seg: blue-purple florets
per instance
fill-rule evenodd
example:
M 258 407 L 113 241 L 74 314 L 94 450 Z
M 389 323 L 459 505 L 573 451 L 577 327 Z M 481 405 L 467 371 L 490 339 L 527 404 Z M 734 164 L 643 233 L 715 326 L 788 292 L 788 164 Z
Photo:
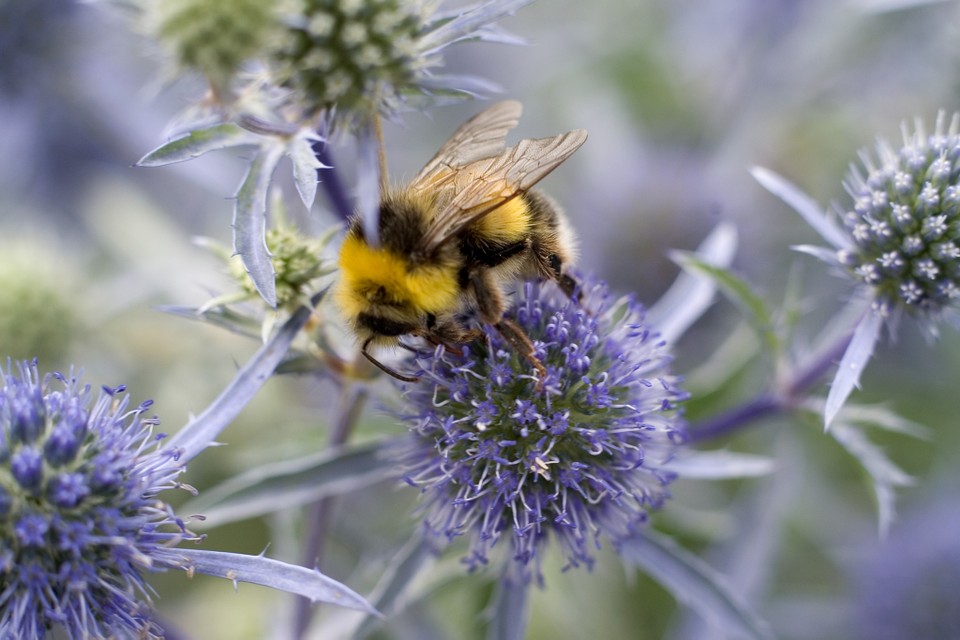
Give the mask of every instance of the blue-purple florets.
M 904 144 L 898 151 L 882 140 L 877 146 L 877 164 L 866 154 L 862 154 L 866 171 L 865 177 L 856 167 L 852 169 L 845 185 L 853 200 L 852 209 L 842 213 L 842 220 L 853 241 L 853 248 L 840 250 L 839 259 L 855 278 L 874 289 L 876 301 L 887 310 L 898 308 L 924 315 L 934 315 L 953 305 L 960 295 L 960 136 L 958 132 L 960 116 L 955 116 L 945 132 L 942 113 L 934 133 L 928 137 L 919 123 L 912 135 L 904 130 Z
M 526 284 L 508 318 L 524 329 L 536 347 L 536 355 L 548 372 L 538 387 L 536 370 L 528 360 L 511 348 L 494 328 L 485 327 L 487 343 L 474 343 L 460 356 L 439 349 L 432 356 L 419 358 L 423 379 L 405 391 L 412 412 L 404 417 L 412 431 L 399 456 L 405 480 L 424 491 L 423 524 L 431 535 L 447 540 L 467 535 L 471 547 L 465 560 L 471 569 L 487 564 L 494 545 L 503 537 L 523 579 L 539 576 L 543 545 L 551 535 L 559 541 L 568 566 L 591 565 L 602 535 L 615 544 L 647 519 L 647 509 L 659 507 L 668 496 L 667 486 L 674 476 L 662 468 L 685 437 L 677 403 L 685 398 L 669 368 L 671 358 L 662 339 L 645 322 L 642 308 L 631 299 L 611 300 L 604 285 L 587 285 L 581 304 L 568 299 L 552 285 Z
M 161 436 L 153 434 L 157 419 L 145 416 L 150 401 L 129 410 L 124 388 L 104 388 L 93 401 L 90 386 L 81 386 L 75 378 L 54 373 L 41 377 L 35 364 L 22 363 L 17 371 L 0 369 L 0 638 L 43 638 L 51 629 L 62 629 L 68 637 L 151 637 L 158 631 L 148 616 L 149 587 L 142 578 L 142 571 L 167 568 L 178 564 L 171 547 L 184 538 L 193 537 L 157 494 L 177 485 L 176 478 L 182 470 L 174 452 L 157 450 Z
M 948 495 L 942 503 L 933 505 L 897 523 L 889 538 L 866 550 L 855 582 L 857 597 L 852 608 L 855 627 L 853 637 L 875 640 L 900 640 L 908 638 L 960 638 L 960 552 L 960 517 L 953 495 Z

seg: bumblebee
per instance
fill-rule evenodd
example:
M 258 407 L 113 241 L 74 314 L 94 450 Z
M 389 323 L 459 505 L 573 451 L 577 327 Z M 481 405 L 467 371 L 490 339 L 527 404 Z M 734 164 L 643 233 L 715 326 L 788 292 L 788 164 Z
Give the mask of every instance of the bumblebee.
M 576 281 L 565 271 L 574 258 L 574 237 L 562 212 L 547 196 L 530 189 L 574 153 L 586 141 L 587 131 L 575 130 L 552 137 L 524 140 L 506 149 L 505 135 L 517 125 L 523 108 L 518 101 L 505 101 L 493 105 L 461 125 L 406 187 L 386 189 L 379 203 L 379 246 L 367 241 L 358 215 L 351 220 L 339 256 L 340 275 L 334 299 L 360 344 L 363 355 L 381 370 L 403 381 L 416 381 L 375 360 L 369 347 L 406 346 L 399 337 L 416 336 L 455 352 L 484 333 L 468 325 L 471 316 L 494 327 L 517 352 L 530 361 L 543 381 L 546 370 L 534 354 L 534 346 L 520 326 L 504 316 L 506 286 L 521 279 L 540 278 L 553 279 L 568 296 L 575 297 Z

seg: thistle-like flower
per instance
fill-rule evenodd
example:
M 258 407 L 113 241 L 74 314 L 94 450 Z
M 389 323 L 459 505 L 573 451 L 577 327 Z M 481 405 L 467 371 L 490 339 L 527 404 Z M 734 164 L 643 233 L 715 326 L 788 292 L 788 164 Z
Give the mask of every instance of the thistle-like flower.
M 150 589 L 142 573 L 183 565 L 173 548 L 180 540 L 196 538 L 157 494 L 179 486 L 176 479 L 183 469 L 174 451 L 158 449 L 162 436 L 155 434 L 156 419 L 146 416 L 150 401 L 131 409 L 124 388 L 103 388 L 93 402 L 90 386 L 81 386 L 75 377 L 51 374 L 41 377 L 35 362 L 0 372 L 0 566 L 0 638 L 42 638 L 50 629 L 62 629 L 68 637 L 149 637 L 158 631 L 149 616 Z
M 955 115 L 947 128 L 945 114 L 939 113 L 933 135 L 928 135 L 919 119 L 912 132 L 903 125 L 903 145 L 896 150 L 885 140 L 878 141 L 875 158 L 865 151 L 860 154 L 865 172 L 853 165 L 844 184 L 853 202 L 846 208 L 835 207 L 832 217 L 795 187 L 766 169 L 754 169 L 754 175 L 765 187 L 791 205 L 833 247 L 796 247 L 838 268 L 858 285 L 858 291 L 872 305 L 855 329 L 826 403 L 825 420 L 828 426 L 855 385 L 874 348 L 884 322 L 894 323 L 904 314 L 917 318 L 929 336 L 937 336 L 937 321 L 946 317 L 956 320 L 960 299 L 960 114 Z
M 219 93 L 225 93 L 231 80 L 243 63 L 261 54 L 267 46 L 281 30 L 276 3 L 257 0 L 155 0 L 145 5 L 149 10 L 146 18 L 150 28 L 161 42 L 168 47 L 180 66 L 201 71 Z
M 919 120 L 913 133 L 904 128 L 904 145 L 896 151 L 885 141 L 878 142 L 876 163 L 866 152 L 861 155 L 867 175 L 853 166 L 845 185 L 853 200 L 852 207 L 842 213 L 842 222 L 852 241 L 848 246 L 838 248 L 837 262 L 845 266 L 855 279 L 871 288 L 875 302 L 886 314 L 898 309 L 928 319 L 939 315 L 955 305 L 960 295 L 960 166 L 960 114 L 954 115 L 948 130 L 944 131 L 944 116 L 941 112 L 933 135 L 926 134 Z
M 299 13 L 287 17 L 288 32 L 281 40 L 282 44 L 270 57 L 278 82 L 293 92 L 293 102 L 309 113 L 326 112 L 336 122 L 360 122 L 378 113 L 391 117 L 410 106 L 416 106 L 443 97 L 471 95 L 491 87 L 471 77 L 434 75 L 433 70 L 442 64 L 442 50 L 450 44 L 463 40 L 513 41 L 491 24 L 533 0 L 495 0 L 458 12 L 436 12 L 438 2 L 421 0 L 301 0 Z
M 960 600 L 956 597 L 960 586 L 960 539 L 957 535 L 960 519 L 952 494 L 942 503 L 915 514 L 895 527 L 890 538 L 869 548 L 856 580 L 858 597 L 854 611 L 855 637 L 877 640 L 900 640 L 906 638 L 960 638 Z
M 23 358 L 37 356 L 54 360 L 62 358 L 75 331 L 82 323 L 75 299 L 76 287 L 71 287 L 70 273 L 47 266 L 55 264 L 61 266 L 67 261 L 62 252 L 44 244 L 19 237 L 0 244 L 0 353 Z
M 585 285 L 582 304 L 570 301 L 552 285 L 527 284 L 509 317 L 528 333 L 548 374 L 539 384 L 529 361 L 517 354 L 494 329 L 486 328 L 486 344 L 471 344 L 460 356 L 438 349 L 434 355 L 418 357 L 423 379 L 405 391 L 410 410 L 404 418 L 412 430 L 397 454 L 406 481 L 424 492 L 424 525 L 429 534 L 449 540 L 466 534 L 471 546 L 465 561 L 471 569 L 488 563 L 491 550 L 501 537 L 507 538 L 517 574 L 542 582 L 540 566 L 544 544 L 551 535 L 559 542 L 568 566 L 592 565 L 594 549 L 603 535 L 615 544 L 647 519 L 647 509 L 659 507 L 668 496 L 667 485 L 673 476 L 662 468 L 685 436 L 676 403 L 685 397 L 668 367 L 671 358 L 658 334 L 644 322 L 644 310 L 632 299 L 612 300 L 603 284 Z
M 321 256 L 324 246 L 333 234 L 329 233 L 319 239 L 303 236 L 294 227 L 284 225 L 266 231 L 266 242 L 270 252 L 276 275 L 276 295 L 278 307 L 289 309 L 296 308 L 310 292 L 310 287 L 317 279 L 330 272 L 330 268 Z M 229 264 L 230 274 L 239 284 L 244 296 L 251 299 L 258 297 L 256 286 L 238 256 L 229 256 Z

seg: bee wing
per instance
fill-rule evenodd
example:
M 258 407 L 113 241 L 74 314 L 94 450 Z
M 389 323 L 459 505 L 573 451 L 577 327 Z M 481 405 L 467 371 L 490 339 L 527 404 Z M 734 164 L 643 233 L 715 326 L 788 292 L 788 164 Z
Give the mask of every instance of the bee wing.
M 439 188 L 452 177 L 460 167 L 483 158 L 488 158 L 500 154 L 504 148 L 504 141 L 507 133 L 517 125 L 522 112 L 522 104 L 516 101 L 504 101 L 495 104 L 473 117 L 458 128 L 417 175 L 409 185 L 410 189 L 418 190 Z
M 454 195 L 437 215 L 424 235 L 424 252 L 429 253 L 453 238 L 466 227 L 511 199 L 531 188 L 568 158 L 586 141 L 587 134 L 586 130 L 575 130 L 556 136 L 537 139 L 525 139 L 496 156 L 475 161 L 457 170 L 451 177 L 450 183 L 446 188 L 451 189 Z

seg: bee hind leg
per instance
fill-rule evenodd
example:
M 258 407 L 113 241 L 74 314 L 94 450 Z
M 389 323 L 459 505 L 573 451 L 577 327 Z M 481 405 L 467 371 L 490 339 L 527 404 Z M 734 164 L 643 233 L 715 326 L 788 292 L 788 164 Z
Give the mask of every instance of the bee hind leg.
M 514 350 L 528 360 L 538 373 L 536 388 L 537 392 L 542 391 L 542 385 L 547 373 L 546 368 L 536 356 L 534 345 L 523 329 L 511 319 L 503 317 L 505 307 L 502 294 L 499 289 L 480 273 L 475 271 L 468 276 L 476 297 L 478 309 L 482 320 L 493 326 Z

